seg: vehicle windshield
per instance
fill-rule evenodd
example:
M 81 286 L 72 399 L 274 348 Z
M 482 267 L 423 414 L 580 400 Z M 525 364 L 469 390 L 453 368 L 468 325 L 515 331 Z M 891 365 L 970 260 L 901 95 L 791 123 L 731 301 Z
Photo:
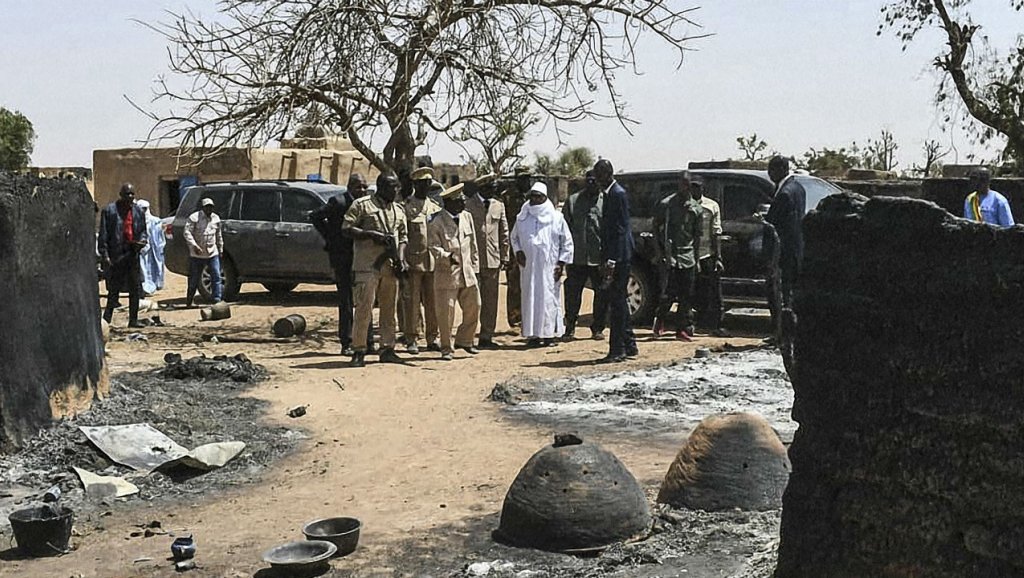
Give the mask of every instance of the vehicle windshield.
M 820 201 L 826 197 L 833 194 L 842 193 L 842 189 L 826 181 L 814 177 L 798 176 L 797 179 L 803 187 L 806 193 L 805 213 L 815 209 Z

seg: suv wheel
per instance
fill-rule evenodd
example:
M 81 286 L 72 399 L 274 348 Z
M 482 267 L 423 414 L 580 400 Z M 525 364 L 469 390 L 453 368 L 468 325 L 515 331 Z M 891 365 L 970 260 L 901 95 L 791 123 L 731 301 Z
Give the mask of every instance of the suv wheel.
M 262 284 L 266 290 L 275 295 L 284 295 L 292 291 L 297 287 L 297 283 L 279 282 L 270 282 Z
M 630 271 L 630 276 L 627 282 L 627 304 L 629 309 L 631 322 L 634 327 L 646 325 L 653 319 L 657 302 L 657 295 L 655 278 L 647 267 L 635 264 Z
M 240 291 L 241 284 L 238 280 L 236 268 L 230 258 L 222 255 L 221 264 L 222 290 L 222 296 L 225 301 L 232 301 L 236 300 Z M 198 289 L 200 294 L 207 300 L 212 300 L 212 288 L 211 279 L 208 268 L 204 268 Z

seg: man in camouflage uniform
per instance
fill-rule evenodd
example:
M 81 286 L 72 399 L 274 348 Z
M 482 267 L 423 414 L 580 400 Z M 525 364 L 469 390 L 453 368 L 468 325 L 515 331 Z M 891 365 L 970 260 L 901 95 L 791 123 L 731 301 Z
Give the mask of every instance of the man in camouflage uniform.
M 354 251 L 353 262 L 355 315 L 353 331 L 353 348 L 352 367 L 365 366 L 366 337 L 375 301 L 379 302 L 380 348 L 379 361 L 393 363 L 401 361 L 395 352 L 398 277 L 406 272 L 405 250 L 408 240 L 408 235 L 404 209 L 396 200 L 399 184 L 395 174 L 383 173 L 376 179 L 377 191 L 354 201 L 350 209 L 346 212 L 342 226 L 343 234 L 352 238 Z

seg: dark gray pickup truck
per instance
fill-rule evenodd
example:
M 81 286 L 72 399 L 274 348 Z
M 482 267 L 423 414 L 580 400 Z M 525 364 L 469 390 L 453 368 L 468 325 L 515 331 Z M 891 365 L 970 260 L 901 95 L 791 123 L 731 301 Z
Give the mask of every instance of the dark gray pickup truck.
M 763 248 L 764 223 L 762 215 L 771 201 L 775 188 L 766 171 L 730 169 L 691 169 L 690 173 L 704 179 L 705 195 L 719 203 L 722 214 L 722 255 L 725 271 L 722 279 L 723 293 L 726 305 L 764 303 L 768 294 L 768 257 Z M 628 285 L 630 309 L 634 323 L 643 324 L 651 320 L 657 303 L 659 283 L 653 227 L 653 212 L 659 201 L 678 190 L 679 170 L 619 173 L 615 177 L 626 190 L 629 197 L 632 224 L 636 245 L 632 277 Z M 840 188 L 816 177 L 798 174 L 794 176 L 804 187 L 807 193 L 806 207 L 809 212 L 826 196 L 841 192 Z

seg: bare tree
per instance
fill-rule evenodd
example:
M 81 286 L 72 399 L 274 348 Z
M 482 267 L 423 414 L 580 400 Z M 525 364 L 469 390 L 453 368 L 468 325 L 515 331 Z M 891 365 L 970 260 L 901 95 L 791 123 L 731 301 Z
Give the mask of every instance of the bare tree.
M 886 28 L 891 28 L 907 48 L 922 30 L 936 27 L 944 32 L 946 42 L 944 51 L 932 61 L 940 76 L 936 101 L 946 112 L 945 120 L 950 123 L 957 115 L 970 135 L 983 144 L 999 134 L 1008 139 L 1004 158 L 1013 158 L 1024 167 L 1024 37 L 1017 35 L 1015 46 L 1011 46 L 1007 54 L 1001 54 L 990 47 L 984 34 L 978 34 L 982 27 L 974 21 L 969 10 L 971 0 L 898 0 L 883 7 L 883 22 L 879 28 L 879 34 Z M 1009 9 L 1018 12 L 1024 8 L 1024 0 L 1008 0 Z
M 938 170 L 941 166 L 940 162 L 950 151 L 948 148 L 944 149 L 939 141 L 935 140 L 928 140 L 923 143 L 922 150 L 925 156 L 925 160 L 923 165 L 916 165 L 912 168 L 911 172 L 919 174 L 923 177 L 937 176 Z
M 764 152 L 767 150 L 768 146 L 767 142 L 760 138 L 754 133 L 748 136 L 740 136 L 736 138 L 737 144 L 739 148 L 744 155 L 744 160 L 749 161 L 754 161 L 761 160 L 765 158 Z
M 265 142 L 288 135 L 305 110 L 316 103 L 324 108 L 326 124 L 348 135 L 355 147 L 379 169 L 408 167 L 429 132 L 459 136 L 471 123 L 488 119 L 495 99 L 526 107 L 558 124 L 596 117 L 617 118 L 625 127 L 631 122 L 615 79 L 637 67 L 637 41 L 649 35 L 671 47 L 680 62 L 693 38 L 692 8 L 679 7 L 677 0 L 221 0 L 219 18 L 206 21 L 190 13 L 173 15 L 173 21 L 153 27 L 170 41 L 170 70 L 186 82 L 161 80 L 156 87 L 155 103 L 170 105 L 171 113 L 150 113 L 155 125 L 147 140 L 178 142 L 184 151 L 205 156 L 223 147 Z
M 864 149 L 863 164 L 868 168 L 883 171 L 893 171 L 899 163 L 895 158 L 895 154 L 899 147 L 891 132 L 883 128 L 879 140 L 869 139 Z
M 487 113 L 475 118 L 468 119 L 461 124 L 459 132 L 450 131 L 449 136 L 465 150 L 469 158 L 474 160 L 474 164 L 480 169 L 497 174 L 510 174 L 515 164 L 522 160 L 523 156 L 520 151 L 531 129 L 540 122 L 540 116 L 530 112 L 526 101 L 509 102 L 496 97 L 489 106 Z M 471 148 L 479 150 L 475 153 Z

